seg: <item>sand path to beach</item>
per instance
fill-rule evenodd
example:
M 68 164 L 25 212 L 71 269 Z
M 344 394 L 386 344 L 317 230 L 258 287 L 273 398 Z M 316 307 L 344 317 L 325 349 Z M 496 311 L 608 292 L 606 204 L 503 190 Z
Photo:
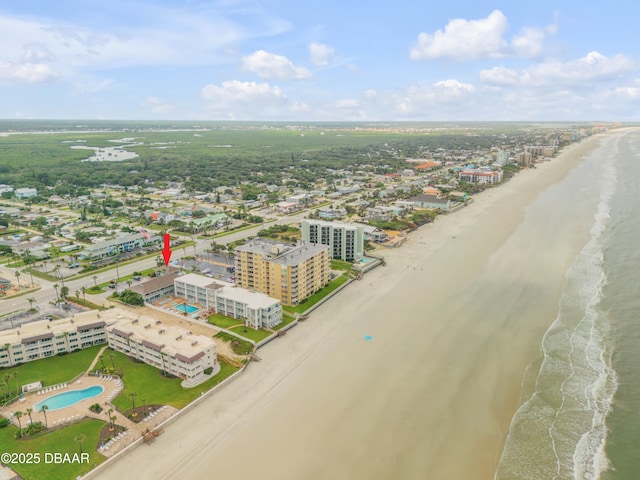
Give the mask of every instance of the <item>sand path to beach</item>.
M 564 281 L 564 273 L 587 240 L 597 199 L 594 191 L 596 174 L 585 169 L 579 158 L 598 143 L 591 138 L 566 150 L 559 159 L 521 173 L 503 186 L 481 194 L 475 203 L 414 233 L 404 247 L 383 252 L 389 266 L 380 267 L 348 287 L 284 337 L 260 350 L 261 363 L 254 364 L 238 379 L 170 425 L 152 446 L 141 446 L 105 470 L 98 478 L 159 479 L 252 478 L 271 479 L 491 479 L 511 418 L 518 405 L 522 379 L 528 364 L 538 356 L 542 336 L 555 317 Z

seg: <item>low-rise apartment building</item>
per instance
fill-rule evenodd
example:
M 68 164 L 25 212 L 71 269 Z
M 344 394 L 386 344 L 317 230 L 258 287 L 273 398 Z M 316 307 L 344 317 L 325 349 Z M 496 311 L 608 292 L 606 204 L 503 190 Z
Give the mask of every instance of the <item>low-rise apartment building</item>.
M 177 377 L 187 380 L 192 380 L 204 374 L 205 369 L 211 368 L 213 374 L 218 367 L 215 342 L 209 337 L 193 334 L 188 330 L 178 327 L 165 325 L 160 321 L 145 315 L 140 316 L 129 314 L 122 314 L 117 323 L 107 327 L 108 344 L 113 349 L 144 362 Z
M 16 328 L 0 331 L 0 368 L 4 368 L 85 348 L 107 342 L 105 326 L 116 321 L 113 309 L 105 312 L 92 311 L 79 313 L 70 318 L 55 320 L 45 320 L 23 324 Z
M 245 321 L 245 325 L 255 329 L 264 328 L 271 328 L 282 322 L 282 309 L 281 302 L 262 293 L 251 291 L 233 284 L 220 280 L 213 280 L 205 276 L 194 274 L 188 274 L 174 278 L 175 295 L 193 303 L 197 303 L 224 315 Z

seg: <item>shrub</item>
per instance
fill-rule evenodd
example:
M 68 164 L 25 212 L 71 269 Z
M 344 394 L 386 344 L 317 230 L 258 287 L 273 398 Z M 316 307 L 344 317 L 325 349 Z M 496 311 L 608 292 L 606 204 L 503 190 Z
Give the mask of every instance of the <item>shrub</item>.
M 5 418 L 1 417 L 0 418 L 0 428 L 4 428 L 8 426 L 9 424 L 9 420 Z
M 204 374 L 209 375 L 213 372 L 213 368 L 211 367 L 207 367 L 209 368 L 204 369 Z

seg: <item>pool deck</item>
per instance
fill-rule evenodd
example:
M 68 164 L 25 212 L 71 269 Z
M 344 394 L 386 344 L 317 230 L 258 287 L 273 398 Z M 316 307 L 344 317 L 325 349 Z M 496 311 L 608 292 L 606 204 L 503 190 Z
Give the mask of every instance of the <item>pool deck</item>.
M 60 387 L 45 393 L 47 387 L 43 388 L 41 394 L 34 392 L 25 395 L 24 400 L 20 400 L 7 407 L 2 408 L 1 413 L 8 418 L 16 411 L 20 411 L 24 414 L 20 420 L 23 428 L 29 424 L 29 417 L 26 409 L 33 409 L 31 416 L 34 422 L 39 421 L 51 428 L 67 425 L 79 421 L 90 414 L 89 406 L 98 403 L 103 406 L 121 390 L 120 380 L 116 377 L 111 380 L 106 380 L 99 377 L 85 375 L 64 387 L 62 383 Z M 48 397 L 68 391 L 85 389 L 98 384 L 104 388 L 103 392 L 96 396 L 82 400 L 74 405 L 51 411 L 47 410 L 45 423 L 45 414 L 41 411 L 36 411 L 34 406 Z M 18 423 L 14 416 L 12 423 L 18 427 Z
M 167 404 L 152 412 L 144 419 L 138 423 L 133 422 L 120 413 L 109 401 L 120 392 L 123 387 L 119 378 L 106 376 L 98 377 L 85 374 L 74 382 L 46 393 L 33 392 L 25 395 L 24 401 L 19 401 L 7 407 L 0 409 L 0 413 L 8 419 L 15 411 L 20 411 L 24 414 L 21 419 L 21 424 L 24 429 L 30 422 L 29 417 L 26 412 L 27 408 L 33 409 L 31 416 L 34 422 L 40 421 L 45 425 L 45 418 L 43 412 L 34 410 L 34 405 L 50 396 L 73 390 L 80 390 L 96 385 L 104 387 L 103 392 L 96 396 L 82 400 L 74 405 L 45 413 L 49 430 L 61 428 L 88 418 L 98 419 L 108 424 L 109 408 L 113 409 L 112 415 L 116 416 L 114 423 L 126 428 L 126 432 L 96 450 L 106 457 L 111 457 L 142 436 L 147 429 L 153 429 L 179 410 Z M 104 408 L 100 413 L 95 413 L 89 410 L 89 406 L 98 403 Z M 14 417 L 12 423 L 18 428 L 18 423 Z

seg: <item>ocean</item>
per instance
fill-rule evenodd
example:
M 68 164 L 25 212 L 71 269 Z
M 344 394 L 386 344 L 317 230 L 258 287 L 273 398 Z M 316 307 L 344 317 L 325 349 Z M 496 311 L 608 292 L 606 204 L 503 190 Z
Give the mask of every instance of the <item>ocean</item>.
M 640 476 L 640 270 L 640 196 L 637 191 L 640 180 L 640 131 L 629 132 L 604 138 L 576 170 L 586 182 L 596 186 L 586 194 L 596 197 L 589 240 L 566 273 L 566 280 L 556 319 L 543 337 L 540 357 L 530 365 L 523 381 L 522 403 L 512 420 L 494 480 L 549 480 L 560 479 L 591 480 L 637 480 Z

